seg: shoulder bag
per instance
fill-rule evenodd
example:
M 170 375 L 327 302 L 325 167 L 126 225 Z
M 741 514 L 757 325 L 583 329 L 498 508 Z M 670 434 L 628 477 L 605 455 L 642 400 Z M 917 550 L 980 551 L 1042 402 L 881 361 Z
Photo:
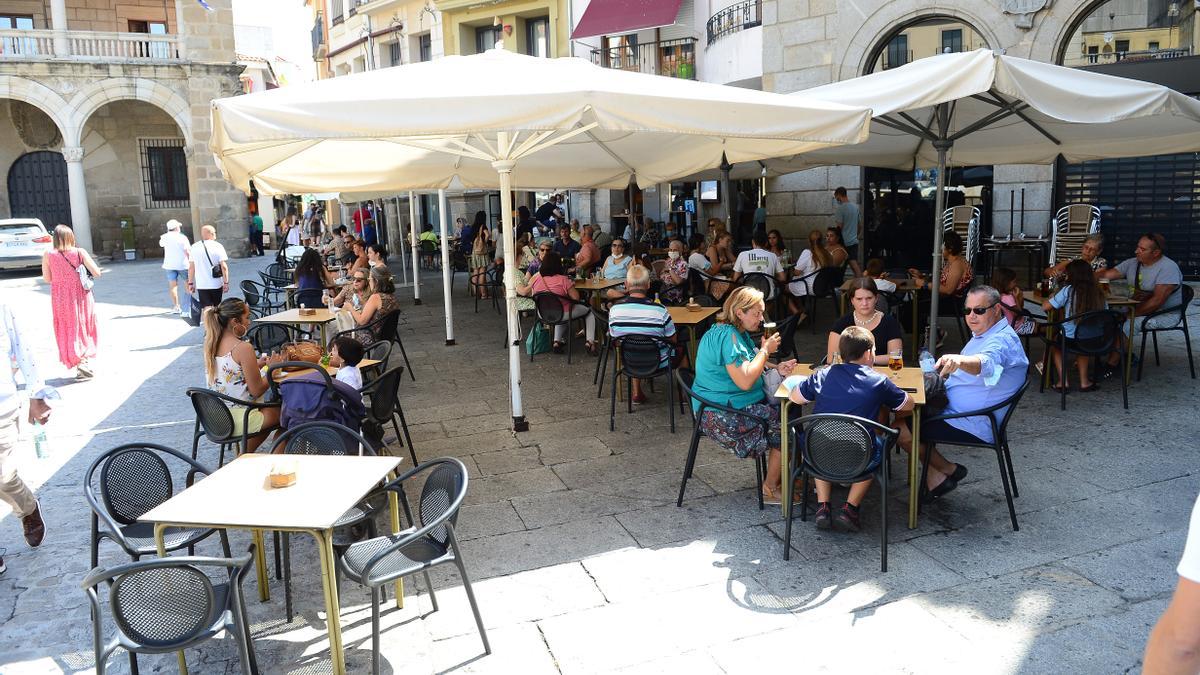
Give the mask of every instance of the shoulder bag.
M 82 255 L 81 258 L 81 263 L 77 265 L 71 262 L 62 250 L 58 251 L 63 257 L 75 270 L 79 278 L 81 286 L 85 292 L 90 292 L 94 285 L 94 281 L 86 267 L 82 262 Z
M 223 278 L 223 270 L 219 264 L 213 264 L 206 242 L 201 242 L 202 247 L 210 264 L 211 268 L 210 273 L 213 279 Z

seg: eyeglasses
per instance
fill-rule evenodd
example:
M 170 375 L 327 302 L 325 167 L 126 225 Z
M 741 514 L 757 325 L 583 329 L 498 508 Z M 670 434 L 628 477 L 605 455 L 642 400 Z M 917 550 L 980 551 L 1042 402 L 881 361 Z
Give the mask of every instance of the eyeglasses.
M 355 282 L 365 282 L 368 280 L 365 278 L 360 277 L 356 277 L 352 280 Z
M 549 248 L 540 248 L 539 251 L 542 252 L 549 252 L 553 249 Z
M 981 316 L 987 313 L 987 311 L 994 307 L 996 304 L 992 304 L 985 307 L 975 307 L 977 308 L 965 307 L 963 309 L 963 317 L 968 316 L 972 313 Z

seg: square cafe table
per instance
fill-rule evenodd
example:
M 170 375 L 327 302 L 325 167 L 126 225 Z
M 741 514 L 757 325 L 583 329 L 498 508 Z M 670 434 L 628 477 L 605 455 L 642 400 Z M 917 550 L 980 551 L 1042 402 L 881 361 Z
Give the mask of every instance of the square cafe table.
M 275 377 L 279 380 L 284 380 L 294 376 L 315 370 L 315 363 L 313 369 L 300 369 L 289 371 L 278 371 Z M 367 368 L 379 364 L 379 360 L 363 358 L 358 365 L 359 369 Z M 336 376 L 338 368 L 330 365 L 324 367 L 325 371 L 332 377 Z
M 898 371 L 892 371 L 885 366 L 876 366 L 875 370 L 892 379 L 894 383 L 909 394 L 914 399 L 915 407 L 910 418 L 913 451 L 909 456 L 909 502 L 908 529 L 916 529 L 920 474 L 918 461 L 920 442 L 920 409 L 925 403 L 924 380 L 920 367 L 906 367 Z M 785 519 L 791 518 L 792 493 L 793 487 L 790 472 L 787 426 L 789 409 L 792 403 L 789 397 L 789 391 L 782 383 L 775 392 L 775 397 L 781 404 L 781 467 L 787 467 L 783 472 L 783 489 L 782 508 Z M 791 374 L 807 377 L 813 373 L 811 366 L 797 364 Z
M 304 316 L 300 315 L 299 309 L 290 309 L 253 320 L 258 323 L 273 323 L 289 325 L 320 325 L 321 345 L 323 349 L 327 346 L 327 324 L 335 320 L 335 314 L 324 307 L 313 308 L 314 314 Z
M 625 279 L 609 279 L 602 277 L 598 280 L 593 279 L 589 277 L 585 279 L 576 279 L 574 282 L 575 289 L 583 293 L 587 293 L 594 304 L 598 298 L 599 292 L 625 284 Z
M 697 326 L 721 311 L 721 307 L 702 307 L 694 311 L 686 307 L 672 306 L 666 308 L 675 326 L 686 326 L 689 333 L 689 363 L 693 370 L 696 366 L 697 341 L 695 331 Z
M 154 523 L 154 533 L 160 556 L 164 555 L 163 532 L 169 527 L 253 529 L 257 546 L 257 570 L 261 598 L 268 582 L 261 530 L 280 530 L 310 534 L 316 540 L 320 562 L 333 672 L 342 675 L 346 673 L 340 623 L 333 545 L 333 524 L 399 465 L 401 458 L 384 456 L 345 456 L 245 454 L 141 516 L 141 520 Z M 297 483 L 287 488 L 270 489 L 268 476 L 273 464 L 285 458 L 296 465 Z M 398 525 L 393 512 L 393 529 Z

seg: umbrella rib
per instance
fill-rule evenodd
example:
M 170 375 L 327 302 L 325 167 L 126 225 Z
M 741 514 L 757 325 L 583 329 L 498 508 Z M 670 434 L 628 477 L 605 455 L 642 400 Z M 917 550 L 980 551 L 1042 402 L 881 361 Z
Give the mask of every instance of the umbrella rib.
M 475 156 L 481 160 L 488 161 L 495 159 L 494 155 L 490 157 L 488 156 L 482 151 L 469 144 L 469 136 L 467 141 L 462 141 L 456 138 L 451 137 L 446 139 L 467 152 L 473 153 L 477 153 Z
M 384 139 L 388 142 L 424 150 L 437 153 L 448 154 L 477 159 L 491 162 L 494 158 L 486 156 L 483 152 L 469 145 L 464 145 L 470 152 L 428 144 L 411 139 L 393 138 Z
M 528 148 L 538 143 L 542 140 L 554 134 L 556 130 L 547 130 L 532 134 L 511 154 L 515 159 L 523 156 Z
M 1031 106 L 1025 103 L 1014 102 L 1010 103 L 1006 101 L 994 91 L 988 91 L 986 95 L 982 94 L 978 94 L 972 95 L 972 98 L 988 104 L 1002 108 L 1012 108 L 1012 112 L 1022 120 L 1056 145 L 1061 145 L 1061 141 L 1047 131 L 1040 125 L 1025 114 L 1023 111 Z
M 615 161 L 621 166 L 631 173 L 636 173 L 635 169 L 627 164 L 624 160 L 613 151 L 603 142 L 598 139 L 590 130 L 591 126 L 596 126 L 593 124 L 587 127 L 587 136 L 603 150 Z
M 919 133 L 915 134 L 926 140 L 932 141 L 937 140 L 937 136 L 933 133 L 931 129 L 933 122 L 932 117 L 928 124 L 923 125 L 906 112 L 901 111 L 897 113 L 910 124 L 914 130 L 919 130 Z
M 919 137 L 928 138 L 932 139 L 932 136 L 918 127 L 908 125 L 885 116 L 874 117 L 874 121 L 889 127 L 907 134 Z
M 564 133 L 540 145 L 536 145 L 529 148 L 524 152 L 511 158 L 516 160 L 535 153 L 562 142 L 582 133 L 586 133 L 598 143 L 600 143 L 589 131 L 598 126 L 598 122 L 593 122 L 586 125 Z M 633 170 L 626 166 L 631 171 Z
M 1018 102 L 1014 102 L 999 110 L 993 112 L 981 119 L 969 125 L 948 138 L 953 141 L 982 129 L 994 123 L 1012 115 L 1018 114 L 1022 104 Z
M 489 151 L 493 157 L 498 157 L 499 155 L 497 148 L 491 145 L 485 136 L 481 134 L 475 134 L 475 137 L 483 144 L 487 151 Z M 467 137 L 469 142 L 471 135 L 469 133 Z

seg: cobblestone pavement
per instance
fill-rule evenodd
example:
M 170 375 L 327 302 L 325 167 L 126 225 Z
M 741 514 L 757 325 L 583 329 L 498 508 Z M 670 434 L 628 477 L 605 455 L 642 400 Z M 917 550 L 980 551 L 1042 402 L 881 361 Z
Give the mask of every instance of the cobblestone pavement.
M 445 347 L 440 285 L 431 272 L 422 287 L 425 305 L 413 307 L 411 289 L 400 290 L 407 321 L 402 333 L 417 379 L 403 381 L 403 402 L 420 457 L 459 456 L 471 470 L 470 496 L 459 520 L 464 552 L 495 652 L 485 657 L 457 577 L 441 569 L 434 576 L 440 612 L 416 579 L 406 585 L 405 609 L 385 611 L 382 655 L 384 672 L 589 673 L 757 673 L 778 667 L 810 672 L 1120 672 L 1137 668 L 1146 635 L 1169 598 L 1190 506 L 1200 487 L 1195 439 L 1200 428 L 1180 336 L 1161 338 L 1162 365 L 1147 364 L 1145 379 L 1131 387 L 1129 412 L 1121 409 L 1119 387 L 1110 380 L 1099 393 L 1068 395 L 1068 411 L 1059 411 L 1057 395 L 1029 392 L 1016 415 L 1012 435 L 1021 531 L 1010 530 L 994 456 L 951 450 L 972 472 L 961 488 L 926 511 L 916 531 L 905 529 L 904 462 L 897 461 L 890 497 L 890 572 L 878 573 L 878 494 L 867 499 L 861 535 L 817 532 L 810 523 L 796 522 L 790 561 L 783 561 L 779 511 L 756 509 L 752 467 L 704 441 L 683 509 L 673 505 L 691 427 L 669 433 L 662 387 L 632 414 L 618 411 L 615 432 L 608 432 L 608 403 L 592 388 L 593 358 L 547 355 L 523 363 L 529 433 L 510 434 L 502 318 L 485 302 L 475 314 L 458 275 L 455 305 L 458 346 Z M 20 452 L 21 473 L 38 491 L 50 530 L 42 547 L 29 551 L 11 514 L 0 510 L 0 541 L 9 570 L 0 580 L 0 671 L 6 674 L 93 670 L 90 614 L 79 582 L 88 569 L 88 513 L 80 478 L 96 455 L 123 442 L 150 441 L 187 449 L 194 420 L 183 389 L 202 384 L 201 332 L 162 312 L 169 304 L 159 268 L 148 263 L 112 263 L 96 286 L 103 346 L 95 380 L 76 383 L 56 362 L 46 286 L 26 275 L 0 276 L 0 293 L 26 314 L 63 398 L 48 429 L 53 456 L 37 461 L 29 443 Z M 254 574 L 246 582 L 258 658 L 266 672 L 326 672 L 330 661 L 312 540 L 293 538 L 297 617 L 285 623 L 281 584 L 272 577 L 270 603 L 258 604 Z M 366 672 L 370 663 L 369 594 L 347 582 L 341 592 L 349 672 Z M 186 652 L 193 673 L 238 672 L 232 640 L 225 638 Z M 142 672 L 176 671 L 174 655 L 142 657 Z M 232 261 L 236 279 L 252 277 L 265 258 Z M 800 331 L 801 355 L 815 355 L 819 337 Z M 112 543 L 102 546 L 102 566 L 124 561 Z M 202 443 L 200 460 L 216 464 L 215 448 Z M 110 659 L 111 672 L 128 672 L 126 658 Z M 235 550 L 249 544 L 245 533 L 232 533 Z M 217 542 L 204 542 L 200 554 L 218 554 Z

